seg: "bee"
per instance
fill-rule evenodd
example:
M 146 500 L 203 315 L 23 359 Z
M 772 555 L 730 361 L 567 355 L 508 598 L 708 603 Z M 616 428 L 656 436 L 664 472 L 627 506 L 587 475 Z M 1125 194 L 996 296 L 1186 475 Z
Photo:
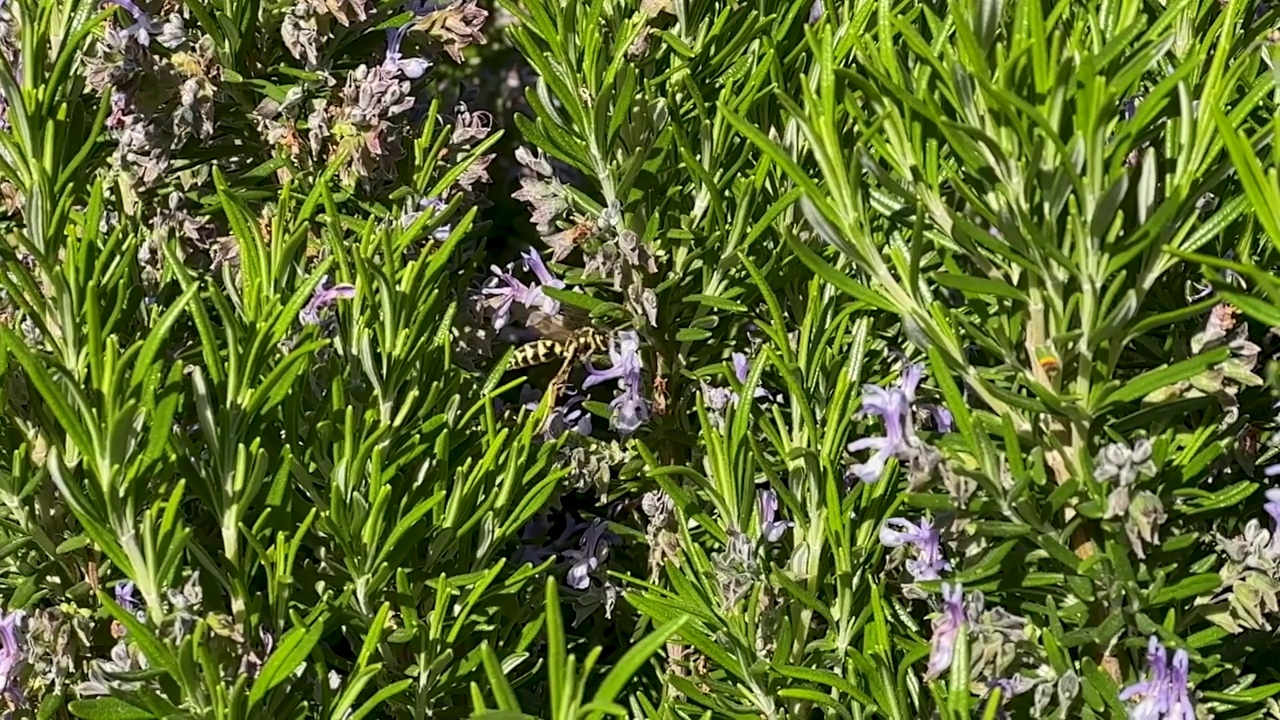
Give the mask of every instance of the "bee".
M 1240 313 L 1238 310 L 1232 306 L 1227 304 L 1218 304 L 1212 309 L 1209 324 L 1215 326 L 1225 333 L 1231 331 L 1236 326 L 1237 322 L 1236 316 Z
M 1256 427 L 1248 424 L 1242 432 L 1239 439 L 1239 447 L 1241 452 L 1248 460 L 1253 461 L 1259 456 L 1260 450 L 1261 431 Z
M 1061 362 L 1057 357 L 1047 356 L 1038 359 L 1038 363 L 1048 376 L 1053 377 L 1057 375 L 1061 369 Z
M 1036 361 L 1039 367 L 1043 372 L 1045 376 L 1051 380 L 1057 377 L 1061 370 L 1061 361 L 1055 352 L 1051 349 L 1042 347 L 1036 350 Z
M 551 235 L 545 239 L 547 243 L 553 250 L 553 260 L 560 260 L 567 256 L 577 247 L 593 236 L 597 230 L 595 224 L 590 220 L 577 216 L 572 226 Z
M 656 375 L 653 381 L 653 408 L 656 415 L 662 416 L 666 414 L 668 410 L 668 404 L 669 398 L 667 386 L 667 380 L 664 376 Z
M 565 238 L 567 242 L 574 246 L 578 245 L 596 233 L 596 225 L 590 220 L 582 218 L 576 218 L 577 222 L 572 227 L 565 231 Z
M 565 383 L 575 362 L 608 350 L 612 341 L 609 335 L 587 324 L 573 326 L 566 322 L 563 316 L 553 316 L 541 311 L 532 311 L 525 325 L 541 334 L 541 338 L 517 348 L 508 367 L 509 371 L 544 364 L 560 358 L 562 362 L 547 391 L 551 396 L 550 402 L 554 404 L 558 393 Z

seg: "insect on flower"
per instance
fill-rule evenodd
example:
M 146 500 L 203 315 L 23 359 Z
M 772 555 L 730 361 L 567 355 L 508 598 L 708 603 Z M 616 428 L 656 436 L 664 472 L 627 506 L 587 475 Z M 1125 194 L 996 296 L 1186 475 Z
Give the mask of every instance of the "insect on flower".
M 552 395 L 550 401 L 554 406 L 557 395 L 568 379 L 570 371 L 575 363 L 608 350 L 610 343 L 609 335 L 585 323 L 575 325 L 566 319 L 567 310 L 563 309 L 559 314 L 554 315 L 538 310 L 531 311 L 526 322 L 527 327 L 537 332 L 541 337 L 516 349 L 507 369 L 512 370 L 540 365 L 559 359 L 563 362 L 546 390 Z
M 669 398 L 667 379 L 663 376 L 654 374 L 653 383 L 653 411 L 655 415 L 663 416 L 667 414 Z
M 544 242 L 552 249 L 553 260 L 560 260 L 567 256 L 577 247 L 595 235 L 597 231 L 596 224 L 592 220 L 575 215 L 573 225 L 561 231 L 544 238 Z
M 1054 379 L 1061 371 L 1061 361 L 1055 352 L 1047 348 L 1040 348 L 1036 350 L 1036 361 L 1039 367 L 1049 379 Z

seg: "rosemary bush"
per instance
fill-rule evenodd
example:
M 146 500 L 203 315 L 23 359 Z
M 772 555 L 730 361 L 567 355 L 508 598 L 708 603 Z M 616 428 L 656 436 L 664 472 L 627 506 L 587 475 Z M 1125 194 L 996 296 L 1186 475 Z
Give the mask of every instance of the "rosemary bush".
M 605 492 L 620 545 L 643 532 L 648 561 L 624 563 L 602 553 L 583 595 L 620 596 L 645 627 L 686 619 L 667 644 L 655 684 L 636 680 L 629 713 L 641 717 L 1275 717 L 1279 684 L 1272 668 L 1280 498 L 1267 493 L 1276 281 L 1269 271 L 1280 232 L 1274 150 L 1276 10 L 1256 3 L 870 3 L 550 2 L 510 2 L 521 24 L 509 34 L 540 76 L 526 94 L 533 115 L 516 122 L 525 141 L 567 166 L 558 172 L 536 158 L 522 192 L 557 267 L 553 297 L 635 332 L 642 397 L 620 381 L 608 414 L 625 447 Z
M 1280 465 L 1273 447 L 1280 296 L 1280 179 L 1275 148 L 1280 10 L 1254 0 L 934 2 L 524 0 L 217 2 L 0 1 L 0 527 L 0 711 L 13 718 L 889 718 L 1280 718 L 1275 631 L 1280 609 Z

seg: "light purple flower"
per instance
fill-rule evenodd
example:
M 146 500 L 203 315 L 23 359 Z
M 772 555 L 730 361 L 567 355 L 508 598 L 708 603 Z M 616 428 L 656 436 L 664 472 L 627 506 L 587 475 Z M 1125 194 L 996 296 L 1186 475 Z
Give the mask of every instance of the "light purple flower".
M 567 399 L 558 407 L 552 408 L 542 438 L 547 441 L 553 440 L 566 432 L 575 432 L 583 436 L 591 435 L 593 428 L 591 415 L 581 405 L 584 400 L 583 396 L 573 394 L 572 388 L 566 387 L 564 393 Z M 521 405 L 528 410 L 536 410 L 541 403 L 542 393 L 526 384 L 521 391 Z
M 24 619 L 24 614 L 21 610 L 6 614 L 0 611 L 0 693 L 7 697 L 12 705 L 16 707 L 20 706 L 26 701 L 17 677 L 26 661 L 20 634 L 20 627 Z
M 149 46 L 151 36 L 155 33 L 154 27 L 150 17 L 137 5 L 131 0 L 107 0 L 106 4 L 113 4 L 123 9 L 133 17 L 135 24 L 123 30 L 120 35 L 125 38 L 135 38 L 140 46 Z
M 824 9 L 823 0 L 815 0 L 808 11 L 807 23 L 812 25 L 818 22 L 824 16 Z
M 1184 649 L 1180 649 L 1175 652 L 1171 666 L 1169 697 L 1170 701 L 1166 716 L 1169 720 L 1196 720 L 1195 706 L 1190 697 L 1189 676 L 1189 653 Z
M 862 438 L 849 444 L 847 450 L 852 454 L 867 450 L 874 450 L 873 454 L 866 462 L 853 465 L 850 471 L 863 482 L 874 482 L 879 479 L 889 459 L 908 451 L 906 439 L 914 434 L 909 397 L 899 388 L 883 388 L 873 385 L 865 385 L 860 414 L 880 416 L 885 423 L 885 435 Z
M 925 409 L 931 416 L 934 428 L 939 432 L 944 433 L 948 433 L 952 431 L 954 426 L 954 421 L 952 413 L 944 406 L 933 404 L 925 405 Z
M 408 210 L 401 215 L 399 224 L 402 229 L 407 229 L 417 222 L 425 212 L 431 211 L 433 215 L 441 213 L 447 209 L 448 205 L 437 197 L 427 197 L 417 201 L 416 206 L 411 202 Z M 438 226 L 432 233 L 433 239 L 439 242 L 446 241 L 453 230 L 453 224 L 445 223 Z
M 909 403 L 914 403 L 916 396 L 916 390 L 923 376 L 923 366 L 917 364 L 911 363 L 906 365 L 899 381 L 899 388 L 903 393 Z
M 562 289 L 566 286 L 563 281 L 555 277 L 546 266 L 537 250 L 532 248 L 528 251 L 521 253 L 525 269 L 532 272 L 538 280 L 538 284 L 532 284 L 525 300 L 526 307 L 537 307 L 544 312 L 550 315 L 557 315 L 560 310 L 560 303 L 542 292 L 542 287 L 551 287 L 557 289 Z
M 848 444 L 847 451 L 852 454 L 870 450 L 874 452 L 864 463 L 856 463 L 850 467 L 850 474 L 865 482 L 874 482 L 880 478 L 890 458 L 908 459 L 919 457 L 922 443 L 917 439 L 912 411 L 917 389 L 923 374 L 923 366 L 916 364 L 907 364 L 897 384 L 887 388 L 869 384 L 864 385 L 859 416 L 876 416 L 881 418 L 885 425 L 884 435 L 858 439 Z M 950 430 L 951 416 L 945 409 L 925 406 L 934 416 L 934 425 L 944 432 Z
M 491 297 L 495 313 L 493 321 L 495 329 L 501 329 L 509 322 L 512 307 L 517 303 L 527 308 L 535 308 L 550 315 L 557 315 L 560 310 L 560 303 L 542 292 L 542 287 L 547 286 L 559 289 L 564 287 L 563 281 L 555 277 L 546 266 L 538 252 L 532 249 L 521 254 L 525 269 L 532 272 L 539 282 L 526 285 L 509 272 L 494 266 L 490 267 L 494 275 L 480 292 Z
M 955 644 L 961 632 L 967 632 L 967 616 L 964 604 L 962 586 L 958 583 L 954 585 L 944 582 L 941 587 L 942 595 L 942 606 L 938 615 L 933 621 L 933 633 L 930 642 L 930 653 L 926 678 L 931 679 L 936 678 L 949 669 L 952 662 Z
M 750 366 L 748 358 L 744 353 L 735 352 L 731 354 L 731 362 L 735 377 L 740 384 L 745 384 L 748 378 Z M 754 389 L 753 398 L 765 398 L 769 397 L 769 392 L 758 386 Z M 732 398 L 737 399 L 736 392 Z
M 421 58 L 402 58 L 401 45 L 410 25 L 406 25 L 399 28 L 387 28 L 387 46 L 382 67 L 389 72 L 398 71 L 410 80 L 422 77 L 432 65 L 429 61 Z
M 769 543 L 777 542 L 785 533 L 789 529 L 795 526 L 792 521 L 782 521 L 776 520 L 778 505 L 776 492 L 772 490 L 761 490 L 758 495 L 760 515 L 760 524 L 761 536 Z
M 611 365 L 607 370 L 597 370 L 588 363 L 588 377 L 583 383 L 584 389 L 612 380 L 617 380 L 622 389 L 637 389 L 641 382 L 642 359 L 639 353 L 640 340 L 636 331 L 621 331 L 614 337 L 609 350 Z
M 1132 720 L 1196 720 L 1194 705 L 1189 696 L 1188 680 L 1189 670 L 1189 657 L 1185 649 L 1175 651 L 1172 663 L 1168 661 L 1166 649 L 1154 635 L 1149 641 L 1147 656 L 1149 674 L 1146 679 L 1125 688 L 1119 695 L 1119 699 L 1126 702 L 1136 697 L 1140 701 L 1129 709 L 1128 717 Z
M 1265 495 L 1267 502 L 1264 503 L 1264 509 L 1273 520 L 1273 527 L 1271 535 L 1271 545 L 1273 549 L 1280 549 L 1280 488 L 1274 488 L 1266 490 Z M 1271 468 L 1266 469 L 1270 472 Z M 1280 467 L 1280 465 L 1272 467 Z
M 563 553 L 564 557 L 572 561 L 566 577 L 569 586 L 578 590 L 583 590 L 590 586 L 591 574 L 604 564 L 609 555 L 610 539 L 606 534 L 604 521 L 596 519 L 584 534 L 580 542 L 579 549 L 569 550 Z
M 303 324 L 314 325 L 320 323 L 320 314 L 332 306 L 340 299 L 349 299 L 355 297 L 356 289 L 353 285 L 347 284 L 330 285 L 328 276 L 324 276 L 312 297 L 304 308 L 300 311 L 299 318 Z
M 1280 488 L 1274 488 L 1266 490 L 1265 495 L 1267 501 L 1264 505 L 1264 509 L 1271 517 L 1276 524 L 1278 532 L 1280 529 Z
M 749 374 L 749 361 L 744 353 L 735 352 L 731 354 L 731 360 L 735 376 L 739 383 L 745 384 Z
M 638 386 L 627 385 L 623 390 L 610 404 L 612 425 L 619 432 L 625 435 L 632 434 L 648 420 L 650 416 L 648 402 L 641 394 Z
M 616 379 L 621 391 L 610 404 L 612 426 L 624 435 L 633 433 L 650 418 L 649 404 L 640 391 L 643 364 L 639 351 L 639 335 L 633 331 L 622 331 L 614 336 L 609 352 L 611 365 L 607 370 L 598 370 L 587 362 L 588 376 L 581 385 L 585 389 Z
M 906 566 L 909 573 L 918 581 L 936 580 L 940 578 L 940 572 L 951 568 L 950 564 L 942 557 L 940 537 L 930 520 L 923 518 L 918 525 L 901 518 L 890 518 L 880 530 L 880 541 L 885 547 L 895 548 L 908 545 L 915 549 L 915 558 L 909 561 Z
M 494 328 L 500 330 L 509 323 L 512 306 L 516 303 L 526 306 L 530 288 L 510 273 L 496 266 L 490 266 L 494 275 L 486 286 L 481 291 L 483 295 L 489 296 L 494 304 L 494 313 L 493 322 Z
M 131 581 L 124 581 L 117 584 L 114 589 L 115 601 L 119 605 L 125 610 L 132 613 L 138 609 L 139 605 L 135 597 L 136 585 Z

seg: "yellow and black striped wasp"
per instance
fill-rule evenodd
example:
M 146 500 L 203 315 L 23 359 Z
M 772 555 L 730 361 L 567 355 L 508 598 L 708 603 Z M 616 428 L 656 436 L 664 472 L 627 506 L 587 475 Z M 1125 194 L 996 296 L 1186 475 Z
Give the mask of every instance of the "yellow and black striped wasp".
M 540 338 L 525 344 L 515 350 L 506 369 L 515 370 L 540 365 L 559 359 L 563 362 L 547 389 L 547 393 L 551 394 L 550 403 L 554 406 L 558 394 L 567 381 L 574 364 L 596 354 L 608 352 L 611 342 L 611 335 L 591 326 L 585 319 L 572 316 L 567 308 L 563 308 L 559 315 L 551 315 L 540 310 L 530 311 L 525 325 L 539 334 Z

